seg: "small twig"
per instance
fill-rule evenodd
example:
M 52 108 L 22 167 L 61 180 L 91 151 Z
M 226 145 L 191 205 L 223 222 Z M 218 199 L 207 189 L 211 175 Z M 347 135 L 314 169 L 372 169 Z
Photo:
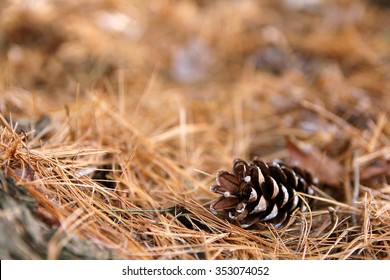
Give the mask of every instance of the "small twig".
M 358 158 L 358 154 L 356 151 L 353 156 L 354 157 L 353 162 L 354 162 L 353 166 L 354 182 L 353 194 L 352 199 L 352 203 L 355 204 L 356 204 L 359 196 L 360 180 L 360 170 L 358 165 L 356 164 L 355 163 L 356 158 Z
M 338 217 L 336 213 L 336 209 L 330 206 L 329 205 L 328 210 L 331 220 L 331 224 L 333 225 L 333 231 L 338 222 Z
M 360 183 L 360 171 L 359 166 L 360 165 L 356 164 L 356 160 L 358 157 L 358 152 L 354 152 L 353 157 L 353 169 L 354 179 L 352 200 L 352 204 L 355 206 L 358 200 L 359 195 Z M 356 214 L 352 214 L 352 222 L 355 227 L 357 225 Z

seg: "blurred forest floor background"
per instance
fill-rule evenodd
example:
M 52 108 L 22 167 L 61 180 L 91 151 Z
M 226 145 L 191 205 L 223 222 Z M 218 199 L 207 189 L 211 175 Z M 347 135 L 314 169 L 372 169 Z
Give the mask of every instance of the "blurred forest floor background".
M 172 0 L 68 0 L 6 0 L 0 2 L 0 106 L 1 116 L 0 161 L 0 255 L 2 259 L 323 259 L 388 259 L 390 255 L 390 57 L 390 1 L 352 0 L 244 0 L 240 1 Z M 251 229 L 243 229 L 210 213 L 208 205 L 217 196 L 209 191 L 218 170 L 229 170 L 234 157 L 250 160 L 256 155 L 268 161 L 278 158 L 311 171 L 322 183 L 318 200 L 311 213 L 296 213 L 294 221 L 281 231 L 266 225 Z

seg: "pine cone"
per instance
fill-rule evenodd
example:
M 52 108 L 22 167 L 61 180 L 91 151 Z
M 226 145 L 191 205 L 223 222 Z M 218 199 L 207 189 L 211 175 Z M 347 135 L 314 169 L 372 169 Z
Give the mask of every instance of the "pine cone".
M 210 209 L 214 214 L 218 214 L 235 221 L 243 228 L 249 227 L 258 222 L 265 222 L 271 224 L 276 228 L 281 228 L 287 224 L 293 212 L 299 208 L 302 212 L 306 211 L 307 207 L 312 201 L 306 197 L 304 202 L 296 193 L 299 192 L 313 195 L 314 191 L 311 186 L 317 183 L 310 173 L 297 167 L 291 167 L 279 161 L 275 161 L 268 163 L 255 158 L 252 162 L 248 163 L 240 159 L 235 159 L 232 166 L 233 173 L 222 171 L 218 172 L 216 179 L 216 185 L 210 187 L 211 191 L 223 195 L 210 205 Z

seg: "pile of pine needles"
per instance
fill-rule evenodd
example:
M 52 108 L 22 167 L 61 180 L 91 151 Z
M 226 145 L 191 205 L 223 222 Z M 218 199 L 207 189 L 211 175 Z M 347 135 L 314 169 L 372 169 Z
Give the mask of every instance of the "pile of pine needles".
M 25 6 L 4 2 L 0 29 L 0 56 L 2 60 L 0 96 L 0 193 L 14 194 L 13 188 L 28 190 L 26 195 L 16 197 L 19 204 L 29 201 L 29 210 L 40 225 L 48 230 L 42 254 L 2 253 L 6 258 L 65 258 L 63 252 L 73 239 L 90 241 L 95 247 L 88 247 L 92 252 L 78 252 L 80 258 L 90 258 L 94 250 L 110 252 L 100 258 L 134 259 L 388 259 L 390 254 L 390 124 L 388 120 L 390 97 L 390 66 L 389 11 L 369 1 L 314 1 L 296 6 L 292 1 L 181 1 L 103 1 L 72 1 Z M 297 211 L 289 225 L 279 231 L 265 223 L 245 230 L 211 213 L 208 206 L 217 196 L 209 191 L 218 170 L 229 170 L 233 159 L 239 157 L 248 160 L 255 156 L 271 161 L 277 158 L 295 164 L 313 173 L 320 181 L 312 210 L 304 213 Z M 0 205 L 1 219 L 17 223 L 15 216 L 20 209 Z M 26 236 L 29 226 L 23 223 L 15 232 Z M 2 238 L 2 248 L 8 242 Z

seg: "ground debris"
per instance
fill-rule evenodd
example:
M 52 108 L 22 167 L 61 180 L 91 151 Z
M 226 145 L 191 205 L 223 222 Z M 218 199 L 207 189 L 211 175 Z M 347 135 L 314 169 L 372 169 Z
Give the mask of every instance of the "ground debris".
M 0 230 L 2 234 L 0 236 L 0 259 L 47 259 L 48 255 L 48 245 L 57 228 L 50 228 L 37 218 L 35 211 L 36 207 L 34 200 L 22 186 L 15 184 L 13 180 L 5 175 L 1 172 L 0 203 Z M 109 259 L 113 258 L 109 250 L 99 248 L 91 242 L 74 235 L 69 238 L 69 242 L 64 246 L 58 256 L 59 259 Z M 5 189 L 9 190 L 6 193 Z
M 34 258 L 211 259 L 387 259 L 390 251 L 389 231 L 390 217 L 389 180 L 390 110 L 389 17 L 387 0 L 279 0 L 214 1 L 196 0 L 177 1 L 70 0 L 66 1 L 0 1 L 0 169 L 4 172 L 1 188 L 1 254 L 5 258 Z M 218 170 L 227 170 L 234 157 L 250 162 L 255 156 L 270 162 L 277 160 L 311 171 L 321 182 L 314 187 L 316 204 L 310 211 L 296 211 L 284 229 L 277 229 L 264 223 L 255 228 L 241 228 L 210 212 L 210 204 L 216 197 L 210 190 Z M 181 212 L 170 210 L 172 205 L 181 205 Z M 311 197 L 310 193 L 298 192 L 299 196 Z M 8 182 L 11 176 L 17 184 Z

